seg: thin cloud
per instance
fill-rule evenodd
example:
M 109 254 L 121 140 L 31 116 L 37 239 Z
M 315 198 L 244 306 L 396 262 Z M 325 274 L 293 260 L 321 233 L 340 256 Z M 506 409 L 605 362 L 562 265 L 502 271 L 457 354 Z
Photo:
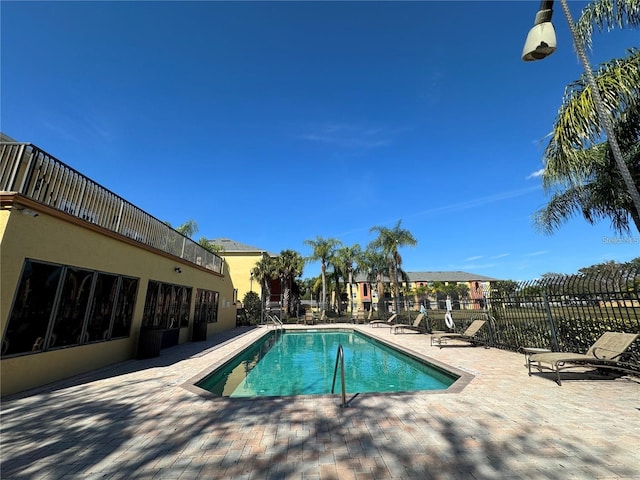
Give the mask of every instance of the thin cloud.
M 475 208 L 484 205 L 523 196 L 540 189 L 542 187 L 538 185 L 537 186 L 529 187 L 523 189 L 499 193 L 466 201 L 443 206 L 407 215 L 400 215 L 392 221 L 382 222 L 378 224 L 385 224 L 395 222 L 399 218 L 406 219 L 411 218 L 433 216 Z M 337 237 L 345 236 L 351 234 L 364 231 L 369 231 L 370 227 L 362 227 L 336 234 Z M 510 254 L 502 254 L 503 257 Z
M 59 114 L 53 115 L 48 112 L 44 112 L 41 118 L 44 118 L 42 125 L 56 135 L 75 143 L 80 143 L 84 139 L 90 138 L 94 144 L 111 143 L 113 136 L 109 129 L 105 127 L 106 122 L 99 113 L 72 111 L 65 114 Z
M 394 136 L 401 130 L 394 130 L 375 127 L 369 127 L 352 124 L 336 124 L 326 124 L 316 128 L 312 131 L 300 135 L 299 138 L 309 141 L 342 147 L 352 149 L 370 149 L 386 147 L 392 144 Z
M 504 254 L 500 254 L 490 257 L 492 259 L 497 259 L 506 257 L 511 255 L 508 253 L 502 253 Z
M 548 253 L 548 251 L 535 251 L 537 252 L 532 252 L 525 255 L 526 256 L 528 257 L 537 256 L 543 255 Z
M 449 267 L 452 270 L 466 271 L 481 270 L 485 270 L 493 268 L 499 265 L 496 263 L 465 263 L 463 264 L 453 265 Z
M 523 196 L 540 189 L 541 188 L 538 184 L 537 186 L 529 187 L 517 190 L 497 193 L 492 195 L 478 198 L 462 202 L 446 205 L 426 210 L 407 216 L 407 218 L 431 216 L 460 211 L 474 208 L 491 203 Z
M 473 261 L 478 260 L 483 258 L 483 256 L 481 255 L 477 256 L 474 256 L 466 258 L 465 261 Z
M 526 177 L 527 181 L 529 179 L 541 177 L 543 174 L 545 169 L 543 168 L 540 169 L 532 173 Z
M 440 71 L 434 71 L 431 75 L 427 82 L 425 90 L 420 93 L 419 96 L 420 99 L 428 103 L 435 103 L 441 100 L 442 96 L 442 87 L 444 83 L 445 76 L 444 72 Z

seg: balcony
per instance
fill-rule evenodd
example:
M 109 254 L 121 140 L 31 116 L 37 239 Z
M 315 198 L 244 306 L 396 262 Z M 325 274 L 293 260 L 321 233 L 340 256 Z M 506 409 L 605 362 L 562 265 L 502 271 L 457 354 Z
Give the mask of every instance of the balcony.
M 96 225 L 145 245 L 162 251 L 222 275 L 223 263 L 221 258 L 159 220 L 88 178 L 32 144 L 17 142 L 1 142 L 0 147 L 0 192 L 11 192 L 20 194 L 40 203 L 64 212 L 89 223 Z

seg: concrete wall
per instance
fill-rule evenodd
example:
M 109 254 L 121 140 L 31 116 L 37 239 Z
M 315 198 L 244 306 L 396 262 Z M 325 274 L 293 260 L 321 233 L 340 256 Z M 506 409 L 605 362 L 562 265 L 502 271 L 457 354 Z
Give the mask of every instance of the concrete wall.
M 233 279 L 234 286 L 238 291 L 238 301 L 242 302 L 246 293 L 250 291 L 255 292 L 260 298 L 262 287 L 256 279 L 251 280 L 251 272 L 256 265 L 263 257 L 263 253 L 252 252 L 242 253 L 238 252 L 228 253 L 223 252 L 219 254 L 226 262 L 229 274 Z
M 229 274 L 220 275 L 145 246 L 56 210 L 19 197 L 10 199 L 4 194 L 0 214 L 0 330 L 4 336 L 8 322 L 11 308 L 25 258 L 135 277 L 140 279 L 130 338 L 109 341 L 5 358 L 0 361 L 0 391 L 3 396 L 135 357 L 147 290 L 148 281 L 152 280 L 192 287 L 189 327 L 180 329 L 180 344 L 191 339 L 196 287 L 220 292 L 218 323 L 209 324 L 208 334 L 235 328 L 235 306 L 233 302 L 233 285 Z M 28 215 L 18 210 L 24 206 L 36 212 L 37 216 Z M 181 273 L 176 273 L 175 267 L 180 267 Z

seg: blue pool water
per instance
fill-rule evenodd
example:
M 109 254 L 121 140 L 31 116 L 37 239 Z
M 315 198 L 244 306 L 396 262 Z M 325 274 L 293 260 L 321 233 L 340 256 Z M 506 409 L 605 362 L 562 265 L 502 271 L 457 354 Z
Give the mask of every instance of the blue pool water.
M 338 346 L 342 345 L 344 353 L 345 379 L 346 391 L 350 394 L 372 392 L 390 392 L 446 389 L 458 379 L 456 375 L 419 361 L 394 349 L 354 331 L 323 330 L 319 331 L 273 331 L 256 344 L 250 347 L 218 369 L 199 381 L 196 385 L 220 396 L 233 397 L 287 396 L 331 393 Z M 341 392 L 340 373 L 338 369 L 334 393 Z

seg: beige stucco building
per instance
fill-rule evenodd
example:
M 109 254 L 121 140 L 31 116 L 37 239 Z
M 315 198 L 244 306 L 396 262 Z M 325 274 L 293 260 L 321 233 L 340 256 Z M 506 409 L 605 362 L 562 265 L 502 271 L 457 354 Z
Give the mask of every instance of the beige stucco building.
M 0 146 L 0 329 L 2 335 L 2 355 L 0 359 L 1 395 L 7 395 L 138 356 L 158 355 L 157 349 L 192 340 L 204 339 L 206 335 L 235 327 L 236 322 L 235 285 L 222 258 L 183 236 L 160 221 L 31 144 L 11 142 L 5 136 Z
M 406 272 L 407 280 L 402 282 L 403 300 L 409 301 L 415 310 L 419 309 L 421 301 L 428 308 L 437 309 L 446 307 L 446 295 L 434 288 L 435 285 L 458 286 L 466 286 L 466 296 L 462 298 L 455 298 L 454 309 L 479 309 L 484 307 L 484 297 L 489 290 L 491 282 L 499 281 L 498 279 L 468 272 L 458 271 L 419 271 L 417 272 Z M 355 308 L 369 310 L 373 304 L 375 309 L 380 299 L 376 287 L 376 282 L 362 274 L 357 274 L 354 279 L 355 285 L 352 295 Z M 391 290 L 388 278 L 384 278 L 385 287 L 384 294 L 388 307 L 392 307 Z
M 262 293 L 262 286 L 253 276 L 251 272 L 262 259 L 267 257 L 274 258 L 278 255 L 265 250 L 227 238 L 215 238 L 207 241 L 220 248 L 219 254 L 223 259 L 227 267 L 227 271 L 234 280 L 234 285 L 238 302 L 241 303 L 248 292 L 253 291 L 260 297 Z

